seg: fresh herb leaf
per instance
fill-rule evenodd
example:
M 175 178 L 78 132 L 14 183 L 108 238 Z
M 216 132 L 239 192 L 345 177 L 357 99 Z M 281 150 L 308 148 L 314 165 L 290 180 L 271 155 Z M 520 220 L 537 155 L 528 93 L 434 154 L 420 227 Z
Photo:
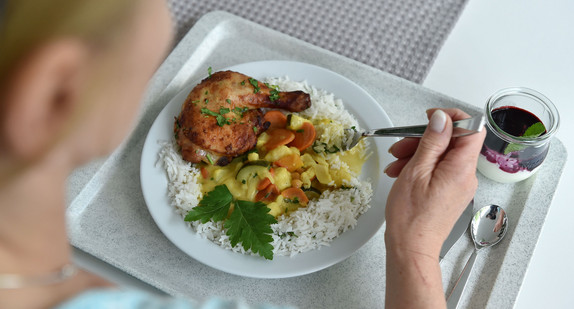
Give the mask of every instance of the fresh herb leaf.
M 258 131 L 258 128 L 257 127 L 253 127 L 254 134 L 255 133 L 259 132 Z
M 242 118 L 244 113 L 250 109 L 246 107 L 241 108 L 239 107 L 235 107 L 233 111 L 235 113 L 241 118 Z
M 212 67 L 210 67 L 212 66 L 208 67 L 208 74 L 209 76 L 207 77 L 211 77 L 212 73 Z
M 227 108 L 220 107 L 220 115 L 223 115 L 230 112 L 230 110 L 231 109 Z
M 218 185 L 211 191 L 200 201 L 198 206 L 189 211 L 184 220 L 187 221 L 195 221 L 199 220 L 203 223 L 205 223 L 211 219 L 216 222 L 224 220 L 227 216 L 233 197 L 226 185 Z
M 271 102 L 273 102 L 279 99 L 279 91 L 277 89 L 273 89 L 270 91 L 270 95 L 269 98 Z
M 254 202 L 235 200 L 226 185 L 218 185 L 201 200 L 198 206 L 194 207 L 185 217 L 185 221 L 195 221 L 200 220 L 203 224 L 210 220 L 216 221 L 224 221 L 224 227 L 233 247 L 240 243 L 245 250 L 251 249 L 252 252 L 260 255 L 269 260 L 273 260 L 273 247 L 270 243 L 273 241 L 271 225 L 277 222 L 275 218 L 267 212 L 271 211 L 263 202 Z M 231 203 L 235 204 L 231 214 L 228 216 Z
M 529 137 L 531 138 L 533 137 L 537 137 L 541 135 L 546 132 L 546 129 L 544 125 L 540 122 L 537 122 L 535 123 L 529 127 L 527 129 L 523 135 L 521 136 L 525 137 Z
M 201 114 L 204 114 L 216 117 L 217 124 L 221 127 L 225 125 L 226 124 L 230 124 L 227 118 L 222 115 L 223 114 L 228 113 L 230 110 L 227 108 L 220 108 L 220 113 L 217 113 L 210 110 L 206 108 L 202 108 L 201 110 Z
M 226 102 L 229 104 L 231 104 L 231 100 L 230 99 L 226 99 Z
M 258 81 L 256 79 L 250 78 L 248 80 L 250 84 L 254 87 L 254 93 L 258 93 L 260 90 L 260 86 L 259 88 Z
M 546 129 L 544 125 L 540 122 L 536 122 L 527 128 L 522 137 L 533 138 L 537 137 L 541 135 L 546 132 Z M 505 155 L 510 153 L 512 152 L 521 151 L 527 148 L 527 146 L 515 143 L 509 143 L 505 149 L 504 152 Z
M 213 159 L 212 159 L 210 154 L 208 154 L 210 153 L 206 154 L 206 157 L 211 165 L 214 165 L 214 163 Z
M 273 247 L 271 243 L 273 240 L 271 233 L 273 232 L 270 226 L 277 222 L 273 216 L 268 214 L 269 209 L 263 202 L 253 202 L 237 200 L 235 204 L 234 210 L 224 224 L 224 226 L 227 230 L 227 234 L 230 238 L 231 244 L 234 248 L 240 241 L 242 246 L 246 250 L 251 249 L 252 253 L 257 253 L 267 259 L 273 260 Z

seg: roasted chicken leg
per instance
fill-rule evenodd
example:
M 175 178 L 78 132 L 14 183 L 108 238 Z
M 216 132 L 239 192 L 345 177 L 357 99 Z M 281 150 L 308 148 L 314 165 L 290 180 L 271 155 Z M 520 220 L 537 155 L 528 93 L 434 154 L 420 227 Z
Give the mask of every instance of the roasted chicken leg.
M 261 108 L 274 108 L 297 112 L 307 109 L 311 104 L 309 95 L 301 91 L 281 92 L 267 86 L 263 83 L 243 74 L 230 71 L 215 72 L 205 79 L 192 90 L 184 103 L 180 115 L 175 119 L 174 128 L 175 138 L 181 150 L 182 157 L 187 161 L 194 163 L 205 162 L 210 164 L 223 166 L 228 164 L 234 158 L 245 153 L 256 146 L 257 137 L 269 127 L 269 123 L 263 120 L 264 113 Z

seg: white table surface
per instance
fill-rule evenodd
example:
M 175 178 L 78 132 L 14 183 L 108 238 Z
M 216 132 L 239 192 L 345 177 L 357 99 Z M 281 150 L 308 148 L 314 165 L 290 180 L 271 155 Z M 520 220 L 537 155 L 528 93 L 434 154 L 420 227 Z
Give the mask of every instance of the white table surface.
M 557 107 L 561 116 L 560 128 L 557 137 L 562 141 L 569 152 L 569 157 L 535 250 L 516 303 L 515 308 L 572 308 L 574 304 L 574 266 L 572 262 L 574 247 L 571 240 L 574 233 L 574 204 L 574 167 L 571 157 L 574 153 L 574 62 L 574 1 L 568 0 L 545 1 L 541 0 L 470 0 L 453 30 L 442 48 L 423 85 L 427 87 L 474 105 L 483 106 L 489 95 L 502 88 L 514 86 L 524 86 L 537 90 L 550 98 Z
M 502 88 L 513 86 L 524 86 L 538 90 L 550 98 L 556 105 L 562 117 L 561 125 L 558 137 L 570 151 L 574 154 L 574 134 L 574 123 L 565 115 L 574 116 L 574 91 L 570 90 L 574 84 L 574 44 L 572 32 L 574 28 L 574 1 L 566 0 L 543 1 L 499 0 L 470 0 L 438 56 L 423 85 L 437 91 L 477 106 L 482 106 L 489 95 Z M 574 247 L 569 240 L 574 233 L 574 225 L 569 222 L 574 216 L 574 206 L 567 202 L 574 200 L 574 193 L 571 189 L 574 184 L 574 166 L 568 161 L 525 278 L 523 286 L 516 303 L 516 308 L 571 308 L 574 295 L 570 290 L 574 285 L 574 267 L 571 262 L 574 252 Z M 158 292 L 152 287 L 108 265 L 89 255 L 75 250 L 75 259 L 78 264 L 120 284 Z

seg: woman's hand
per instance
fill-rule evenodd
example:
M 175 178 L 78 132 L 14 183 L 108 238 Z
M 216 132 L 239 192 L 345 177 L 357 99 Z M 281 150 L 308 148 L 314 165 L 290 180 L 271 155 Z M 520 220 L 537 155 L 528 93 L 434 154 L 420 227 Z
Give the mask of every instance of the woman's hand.
M 452 138 L 452 120 L 468 119 L 469 115 L 457 109 L 433 110 L 427 111 L 430 121 L 427 129 L 421 139 L 406 138 L 394 144 L 389 150 L 397 159 L 386 168 L 385 172 L 391 177 L 398 177 L 389 193 L 386 209 L 386 224 L 385 243 L 387 250 L 387 307 L 415 308 L 420 307 L 444 307 L 444 299 L 438 257 L 442 244 L 464 209 L 473 197 L 477 187 L 476 169 L 477 159 L 485 137 L 485 130 L 477 134 L 462 137 Z
M 398 160 L 389 165 L 385 172 L 391 177 L 398 177 L 392 188 L 388 198 L 386 212 L 387 232 L 404 234 L 413 233 L 417 235 L 416 239 L 404 239 L 406 245 L 416 246 L 412 249 L 428 253 L 437 253 L 459 216 L 472 198 L 477 187 L 476 170 L 477 159 L 485 136 L 485 130 L 477 134 L 451 139 L 453 121 L 471 117 L 459 109 L 432 110 L 426 111 L 430 119 L 429 126 L 422 139 L 406 138 L 394 144 L 389 150 Z M 429 250 L 432 244 L 434 250 Z

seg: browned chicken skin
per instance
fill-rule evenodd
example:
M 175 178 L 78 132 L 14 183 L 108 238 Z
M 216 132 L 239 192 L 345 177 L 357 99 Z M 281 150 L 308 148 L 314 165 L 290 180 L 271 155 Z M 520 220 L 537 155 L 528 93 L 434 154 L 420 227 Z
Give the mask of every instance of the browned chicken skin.
M 269 127 L 269 123 L 264 121 L 262 108 L 276 108 L 294 112 L 298 112 L 307 109 L 311 104 L 309 95 L 301 91 L 281 92 L 273 89 L 258 81 L 240 73 L 229 71 L 215 72 L 195 87 L 188 96 L 182 107 L 180 115 L 175 119 L 174 132 L 184 160 L 194 163 L 204 162 L 222 166 L 227 165 L 231 160 L 255 147 L 257 141 L 257 137 Z

